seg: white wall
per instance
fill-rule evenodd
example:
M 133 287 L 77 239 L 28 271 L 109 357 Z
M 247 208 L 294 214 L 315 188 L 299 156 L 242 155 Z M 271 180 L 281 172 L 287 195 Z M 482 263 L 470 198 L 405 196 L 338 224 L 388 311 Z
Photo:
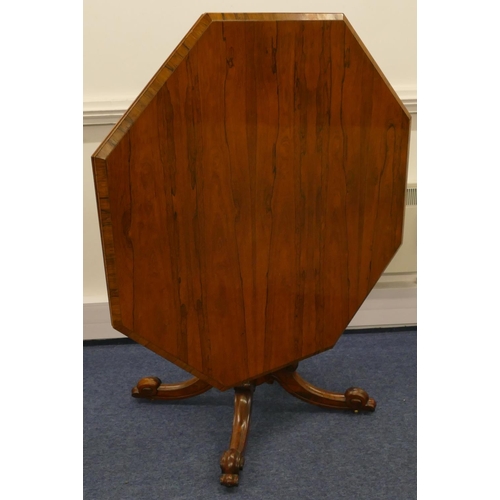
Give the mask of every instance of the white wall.
M 148 0 L 140 2 L 136 0 L 84 0 L 84 120 L 83 134 L 84 202 L 84 304 L 105 303 L 107 299 L 90 157 L 116 121 L 132 102 L 190 28 L 204 12 L 340 12 L 345 14 L 392 85 L 413 114 L 408 183 L 417 184 L 416 153 L 417 122 L 416 107 L 416 0 L 358 0 L 340 1 L 310 0 L 306 1 L 240 0 L 189 0 L 181 2 L 162 0 Z M 385 283 L 406 280 L 405 286 L 414 284 L 416 269 L 416 208 L 407 211 L 404 244 L 384 274 Z M 398 320 L 386 317 L 385 324 L 415 323 L 417 321 L 405 321 L 398 316 Z M 366 317 L 359 326 L 374 326 Z M 405 308 L 416 309 L 416 292 L 413 306 L 405 302 Z M 375 319 L 376 324 L 381 324 L 381 319 Z
M 262 0 L 185 0 L 178 2 L 163 0 L 84 0 L 84 100 L 91 101 L 121 100 L 135 97 L 141 90 L 194 23 L 205 12 L 340 12 L 345 14 L 393 86 L 402 91 L 416 91 L 416 0 L 310 0 L 304 1 L 290 0 L 284 1 Z

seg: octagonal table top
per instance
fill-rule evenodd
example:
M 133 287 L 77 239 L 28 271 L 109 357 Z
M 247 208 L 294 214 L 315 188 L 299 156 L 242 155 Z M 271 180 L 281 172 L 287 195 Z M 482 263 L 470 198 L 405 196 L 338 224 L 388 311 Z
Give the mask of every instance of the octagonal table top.
M 114 328 L 223 391 L 334 346 L 402 243 L 410 116 L 343 14 L 204 14 L 153 77 L 92 157 L 112 323 Z

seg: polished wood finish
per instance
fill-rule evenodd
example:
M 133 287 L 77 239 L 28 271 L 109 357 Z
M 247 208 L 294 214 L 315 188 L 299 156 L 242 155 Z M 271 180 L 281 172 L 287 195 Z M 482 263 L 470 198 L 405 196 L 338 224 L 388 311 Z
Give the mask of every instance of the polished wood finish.
M 205 14 L 193 27 L 92 157 L 112 323 L 114 328 L 220 390 L 242 385 L 333 347 L 397 250 L 402 238 L 410 116 L 346 19 L 342 14 Z M 278 381 L 302 395 L 300 379 L 281 377 Z
M 294 396 L 308 403 L 330 409 L 350 410 L 356 413 L 360 411 L 375 411 L 376 403 L 363 389 L 352 387 L 346 390 L 343 394 L 326 391 L 316 387 L 304 380 L 296 371 L 298 362 L 282 369 L 258 378 L 241 386 L 235 387 L 234 412 L 232 431 L 229 447 L 223 454 L 220 460 L 221 473 L 220 482 L 223 486 L 231 487 L 239 485 L 239 473 L 243 468 L 245 461 L 244 454 L 248 439 L 254 390 L 259 385 L 276 381 L 288 392 Z M 196 378 L 177 384 L 162 384 L 158 377 L 143 377 L 132 390 L 132 397 L 154 400 L 179 400 L 195 396 L 207 391 L 211 386 L 205 382 Z
M 182 383 L 172 384 L 163 384 L 158 377 L 144 377 L 138 382 L 137 386 L 132 389 L 132 396 L 136 398 L 144 398 L 152 400 L 176 400 L 188 398 L 202 394 L 213 387 L 206 382 L 195 377 Z
M 296 365 L 291 366 L 276 372 L 271 375 L 285 390 L 294 396 L 302 400 L 315 405 L 327 408 L 350 410 L 356 413 L 360 411 L 374 411 L 376 407 L 376 403 L 374 399 L 370 398 L 366 392 L 362 389 L 354 387 L 348 388 L 343 394 L 323 390 L 318 388 L 304 380 L 296 371 Z
M 230 444 L 220 460 L 222 485 L 238 486 L 248 436 L 254 387 L 276 381 L 290 394 L 306 402 L 330 409 L 373 411 L 377 404 L 363 389 L 352 387 L 341 393 L 322 390 L 305 381 L 296 371 L 299 360 L 333 347 L 401 244 L 404 211 L 410 116 L 346 18 L 341 14 L 205 14 L 200 18 L 121 119 L 92 157 L 112 327 L 193 374 L 194 378 L 180 384 L 163 384 L 158 377 L 144 377 L 132 390 L 132 397 L 154 400 L 178 400 L 198 395 L 212 388 L 235 389 L 233 429 Z
M 243 386 L 235 387 L 234 414 L 232 432 L 229 448 L 223 455 L 220 461 L 221 472 L 220 483 L 225 486 L 231 487 L 239 485 L 239 471 L 243 469 L 244 463 L 244 453 L 248 438 L 252 405 L 252 401 L 255 384 L 249 383 Z

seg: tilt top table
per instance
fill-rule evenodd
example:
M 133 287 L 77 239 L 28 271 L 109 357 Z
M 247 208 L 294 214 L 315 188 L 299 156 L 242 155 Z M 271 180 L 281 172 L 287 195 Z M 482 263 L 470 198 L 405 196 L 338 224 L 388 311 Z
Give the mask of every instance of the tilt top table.
M 205 14 L 199 19 L 92 156 L 112 327 L 195 376 L 182 384 L 164 384 L 156 377 L 144 377 L 131 392 L 134 397 L 174 400 L 194 396 L 211 388 L 235 390 L 235 411 L 231 443 L 221 460 L 221 484 L 237 486 L 249 429 L 253 390 L 260 383 L 278 381 L 290 394 L 321 407 L 374 411 L 375 403 L 362 388 L 350 388 L 343 394 L 324 391 L 305 382 L 296 371 L 299 361 L 333 347 L 402 243 L 410 116 L 343 14 Z

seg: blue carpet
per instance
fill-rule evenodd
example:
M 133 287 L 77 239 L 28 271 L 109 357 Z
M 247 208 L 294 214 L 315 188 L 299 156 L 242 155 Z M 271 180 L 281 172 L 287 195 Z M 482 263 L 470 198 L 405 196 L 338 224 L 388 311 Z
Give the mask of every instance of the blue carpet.
M 361 386 L 378 402 L 375 413 L 356 414 L 319 408 L 292 397 L 276 383 L 257 387 L 254 396 L 250 434 L 245 456 L 246 460 L 238 488 L 227 489 L 219 484 L 219 460 L 229 443 L 233 414 L 233 391 L 221 392 L 215 389 L 194 398 L 177 402 L 153 402 L 131 398 L 130 390 L 142 376 L 157 375 L 164 383 L 188 379 L 189 375 L 138 344 L 84 346 L 84 500 L 244 499 L 363 499 L 408 500 L 417 498 L 416 475 L 416 350 L 417 336 L 416 331 L 344 334 L 333 349 L 302 362 L 298 371 L 308 381 L 322 388 L 342 392 L 350 386 Z

